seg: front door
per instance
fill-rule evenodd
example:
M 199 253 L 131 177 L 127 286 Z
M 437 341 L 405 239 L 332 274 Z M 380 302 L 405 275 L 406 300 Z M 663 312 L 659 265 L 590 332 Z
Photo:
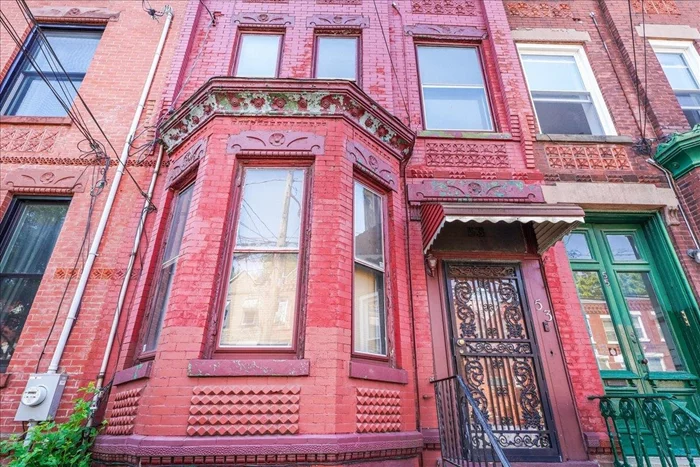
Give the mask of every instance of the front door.
M 454 359 L 458 374 L 462 377 L 510 460 L 533 461 L 559 461 L 560 454 L 545 385 L 542 376 L 542 368 L 523 285 L 519 266 L 514 263 L 490 263 L 446 262 L 445 269 Z

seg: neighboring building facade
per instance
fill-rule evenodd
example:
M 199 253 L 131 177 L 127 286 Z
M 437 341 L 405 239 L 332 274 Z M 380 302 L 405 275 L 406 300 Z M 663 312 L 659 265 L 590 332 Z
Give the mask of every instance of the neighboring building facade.
M 608 431 L 596 395 L 620 409 L 621 397 L 640 394 L 640 405 L 672 394 L 698 414 L 700 264 L 687 251 L 697 250 L 700 177 L 697 124 L 700 119 L 700 3 L 677 0 L 579 0 L 539 1 L 461 0 L 321 0 L 257 1 L 193 0 L 177 3 L 178 39 L 158 109 L 172 109 L 157 130 L 170 162 L 157 182 L 141 275 L 131 281 L 119 345 L 109 374 L 112 384 L 104 415 L 108 425 L 93 449 L 98 465 L 189 465 L 284 464 L 435 465 L 455 444 L 445 429 L 459 425 L 450 409 L 459 375 L 505 455 L 513 462 L 594 465 L 614 458 Z M 129 246 L 139 211 L 134 207 L 123 241 Z

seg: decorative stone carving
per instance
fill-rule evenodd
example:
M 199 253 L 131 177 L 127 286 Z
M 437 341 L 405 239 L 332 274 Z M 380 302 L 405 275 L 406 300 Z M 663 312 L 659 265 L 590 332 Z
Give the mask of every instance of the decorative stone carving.
M 356 431 L 359 433 L 372 433 L 395 432 L 400 431 L 401 416 L 400 405 L 400 391 L 396 390 L 388 390 L 368 388 L 357 388 L 357 402 Z
M 315 15 L 307 19 L 307 27 L 324 28 L 346 28 L 359 29 L 369 27 L 369 18 L 364 16 L 356 15 Z
M 669 226 L 676 226 L 681 224 L 680 211 L 679 206 L 666 206 L 663 211 L 666 224 Z
M 411 0 L 412 13 L 421 14 L 447 15 L 468 16 L 473 16 L 477 15 L 475 2 L 471 0 Z
M 391 153 L 401 159 L 408 156 L 412 148 L 414 136 L 407 127 L 348 83 L 317 80 L 277 80 L 273 83 L 266 81 L 264 86 L 257 80 L 240 81 L 229 78 L 213 78 L 189 100 L 190 104 L 182 107 L 162 125 L 162 138 L 169 151 L 173 150 L 214 116 L 226 115 L 248 117 L 310 116 L 320 118 L 328 116 L 341 117 L 353 124 Z
M 284 27 L 292 25 L 294 21 L 294 17 L 275 13 L 242 13 L 233 16 L 233 22 L 248 27 L 254 27 L 258 26 L 267 27 L 271 26 Z
M 206 436 L 227 435 L 240 436 L 296 434 L 298 431 L 300 386 L 237 386 L 217 386 L 197 387 L 193 389 L 187 432 L 188 436 Z
M 550 145 L 545 147 L 548 165 L 554 169 L 562 169 L 579 170 L 583 169 L 604 170 L 632 170 L 626 148 L 621 146 L 591 145 L 576 146 L 568 145 Z
M 410 36 L 430 38 L 434 37 L 439 38 L 447 37 L 464 39 L 479 40 L 486 39 L 487 33 L 485 30 L 471 26 L 458 26 L 442 25 L 419 24 L 407 26 L 404 29 L 405 34 Z
M 452 166 L 467 167 L 471 168 L 476 167 L 488 167 L 505 168 L 509 167 L 508 155 L 506 149 L 506 145 L 501 143 L 426 142 L 425 147 L 425 154 L 427 166 Z
M 134 423 L 138 408 L 142 388 L 135 388 L 117 393 L 114 400 L 114 405 L 112 409 L 107 427 L 105 431 L 106 435 L 129 435 L 133 433 Z
M 509 2 L 505 4 L 507 12 L 510 16 L 525 17 L 547 17 L 554 18 L 565 17 L 569 18 L 573 16 L 570 5 L 563 2 L 554 2 L 521 1 L 519 2 Z
M 45 20 L 51 20 L 55 21 L 60 18 L 72 20 L 79 19 L 84 21 L 88 21 L 92 20 L 97 22 L 101 22 L 106 20 L 111 21 L 116 21 L 119 17 L 120 13 L 106 8 L 80 7 L 53 6 L 49 7 L 30 8 L 33 15 L 38 21 Z
M 9 170 L 3 180 L 0 188 L 15 191 L 22 191 L 29 192 L 39 190 L 45 192 L 67 192 L 72 193 L 83 192 L 85 188 L 85 184 L 82 178 L 84 172 L 80 169 L 64 168 L 49 169 L 25 168 L 18 168 L 13 170 Z
M 680 15 L 681 13 L 675 0 L 644 0 L 644 3 L 640 0 L 632 0 L 632 4 L 635 12 L 642 13 L 643 9 L 645 14 L 657 14 L 676 15 Z
M 313 133 L 294 131 L 273 131 L 245 131 L 235 135 L 231 135 L 227 144 L 227 153 L 235 155 L 241 153 L 260 155 L 270 155 L 277 156 L 282 154 L 291 155 L 319 155 L 323 153 L 325 137 Z
M 368 149 L 359 143 L 355 142 L 349 142 L 347 146 L 347 153 L 350 158 L 360 170 L 376 178 L 382 183 L 388 185 L 394 192 L 398 188 L 396 178 L 390 165 L 375 155 Z
M 545 201 L 540 186 L 527 184 L 519 180 L 484 180 L 472 179 L 454 180 L 424 179 L 419 181 L 410 181 L 408 185 L 408 196 L 410 202 L 433 201 L 444 201 L 485 202 L 506 202 L 541 203 Z
M 39 129 L 16 127 L 0 127 L 0 153 L 5 152 L 37 152 L 44 153 L 51 152 L 59 133 L 59 130 L 47 128 L 48 129 Z
M 202 138 L 183 154 L 175 160 L 171 162 L 166 181 L 166 185 L 170 185 L 176 181 L 182 174 L 187 172 L 202 159 L 206 156 L 207 138 Z

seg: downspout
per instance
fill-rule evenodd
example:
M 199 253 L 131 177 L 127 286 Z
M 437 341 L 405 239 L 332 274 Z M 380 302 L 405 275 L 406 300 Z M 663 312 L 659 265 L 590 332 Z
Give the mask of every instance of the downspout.
M 164 45 L 172 20 L 172 9 L 166 5 L 164 9 L 166 19 L 158 46 L 147 78 L 127 137 L 121 154 L 112 185 L 110 190 L 86 261 L 65 322 L 50 364 L 46 373 L 56 374 L 70 334 L 75 322 L 91 271 L 98 253 L 99 248 L 119 187 L 129 156 L 129 150 L 141 117 L 162 52 Z M 150 195 L 146 202 L 150 204 Z M 126 274 L 125 279 L 130 276 Z

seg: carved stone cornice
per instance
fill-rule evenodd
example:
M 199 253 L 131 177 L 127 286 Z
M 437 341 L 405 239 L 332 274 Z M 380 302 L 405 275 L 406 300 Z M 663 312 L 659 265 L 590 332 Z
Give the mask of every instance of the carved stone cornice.
M 292 25 L 294 21 L 294 17 L 276 13 L 241 13 L 233 17 L 233 23 L 248 27 L 284 27 Z
M 416 136 L 409 128 L 374 101 L 353 83 L 340 81 L 309 79 L 302 80 L 280 79 L 252 79 L 225 77 L 211 79 L 192 95 L 160 128 L 164 144 L 170 153 L 214 117 L 225 116 L 240 117 L 281 117 L 342 118 L 364 132 L 400 160 L 410 156 Z
M 418 203 L 428 201 L 484 202 L 535 203 L 545 203 L 544 197 L 540 186 L 523 182 L 519 180 L 488 180 L 466 179 L 455 180 L 437 179 L 429 179 L 417 181 L 409 181 L 408 186 L 408 198 L 410 203 Z
M 249 155 L 264 156 L 295 155 L 299 156 L 318 155 L 323 154 L 325 137 L 311 132 L 264 130 L 262 131 L 245 131 L 230 136 L 227 146 L 227 153 L 235 155 L 240 153 Z
M 341 28 L 361 29 L 364 28 L 369 27 L 369 18 L 359 15 L 315 15 L 307 19 L 307 27 L 336 29 Z
M 390 165 L 374 154 L 368 148 L 357 142 L 350 141 L 347 145 L 347 152 L 348 156 L 359 169 L 363 172 L 376 179 L 381 183 L 396 191 L 398 187 L 397 179 Z
M 482 40 L 486 39 L 488 35 L 486 31 L 476 27 L 468 26 L 435 25 L 429 24 L 418 24 L 406 26 L 404 29 L 406 35 L 423 38 L 449 38 L 473 40 Z

